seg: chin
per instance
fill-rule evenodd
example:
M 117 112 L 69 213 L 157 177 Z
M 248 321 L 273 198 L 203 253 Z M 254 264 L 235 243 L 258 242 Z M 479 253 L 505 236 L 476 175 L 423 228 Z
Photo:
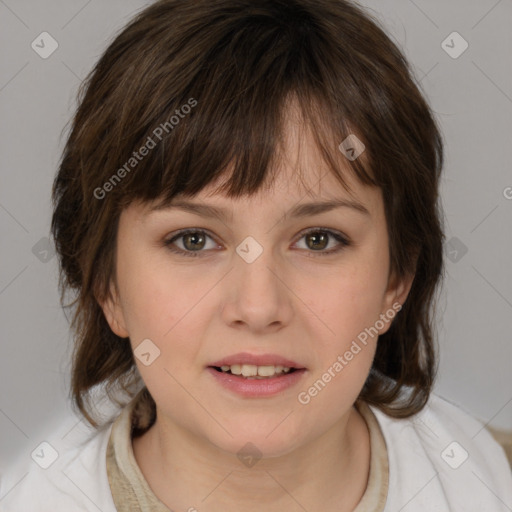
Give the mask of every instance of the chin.
M 209 435 L 208 437 L 211 443 L 215 445 L 220 449 L 236 456 L 241 460 L 245 455 L 257 457 L 274 458 L 284 456 L 292 452 L 301 444 L 303 440 L 302 436 L 298 434 L 298 429 L 291 429 L 292 425 L 288 425 L 280 424 L 282 417 L 277 421 L 272 422 L 252 420 L 248 423 L 241 422 L 226 424 L 225 427 L 234 437 L 229 436 L 226 432 L 222 431 L 220 435 L 213 438 Z

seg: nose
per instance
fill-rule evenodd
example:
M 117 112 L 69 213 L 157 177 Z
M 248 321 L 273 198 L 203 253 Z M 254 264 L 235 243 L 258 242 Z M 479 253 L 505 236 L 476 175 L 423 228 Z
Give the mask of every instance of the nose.
M 225 322 L 232 326 L 244 327 L 255 333 L 273 332 L 282 328 L 290 322 L 293 310 L 291 300 L 293 294 L 286 283 L 286 274 L 273 253 L 253 240 L 249 240 L 237 247 L 237 254 L 234 259 L 234 267 L 228 278 L 226 292 L 227 296 L 223 312 Z

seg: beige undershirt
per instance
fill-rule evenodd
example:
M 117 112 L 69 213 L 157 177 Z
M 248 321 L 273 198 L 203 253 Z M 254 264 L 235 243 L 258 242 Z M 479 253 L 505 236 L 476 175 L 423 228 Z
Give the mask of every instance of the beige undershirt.
M 132 445 L 133 430 L 145 431 L 150 425 L 149 412 L 136 405 L 142 390 L 123 410 L 113 424 L 107 448 L 106 462 L 108 479 L 115 506 L 118 512 L 170 512 L 168 508 L 158 499 L 149 486 L 136 462 Z M 355 405 L 367 424 L 370 435 L 370 447 L 371 451 L 369 481 L 365 492 L 359 504 L 353 512 L 383 512 L 388 491 L 389 471 L 386 444 L 379 425 L 373 413 L 366 403 L 358 401 Z

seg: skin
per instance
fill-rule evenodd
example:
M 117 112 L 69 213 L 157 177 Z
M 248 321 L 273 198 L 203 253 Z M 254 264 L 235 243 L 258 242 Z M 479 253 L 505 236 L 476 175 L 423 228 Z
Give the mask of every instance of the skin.
M 290 114 L 286 127 L 278 177 L 272 188 L 249 197 L 233 200 L 215 192 L 215 183 L 190 200 L 227 208 L 231 214 L 223 221 L 178 210 L 151 212 L 148 204 L 133 203 L 121 213 L 118 234 L 116 272 L 117 288 L 113 286 L 112 297 L 101 304 L 112 330 L 121 337 L 129 337 L 133 350 L 147 337 L 160 349 L 160 356 L 147 367 L 136 358 L 138 369 L 157 405 L 157 421 L 145 435 L 133 441 L 135 458 L 154 493 L 172 510 L 229 511 L 294 511 L 313 510 L 352 511 L 363 496 L 368 480 L 370 456 L 369 434 L 365 422 L 353 405 L 370 371 L 378 337 L 374 337 L 306 406 L 297 400 L 298 392 L 305 391 L 347 350 L 360 332 L 371 326 L 396 303 L 404 304 L 414 276 L 399 280 L 390 274 L 387 230 L 381 189 L 361 185 L 347 170 L 344 175 L 353 192 L 350 196 L 324 165 L 309 132 L 301 132 L 299 119 Z M 219 386 L 205 368 L 220 358 L 243 351 L 256 354 L 271 353 L 293 359 L 308 368 L 298 385 L 270 398 L 243 398 Z M 304 218 L 291 218 L 284 214 L 297 204 L 336 198 L 355 200 L 366 207 L 368 215 L 347 206 Z M 203 243 L 177 238 L 173 247 L 184 250 L 199 247 L 199 257 L 176 255 L 163 243 L 183 228 L 204 229 L 210 237 Z M 319 246 L 301 231 L 310 228 L 327 228 L 348 238 L 352 245 L 344 247 L 332 237 Z M 250 265 L 236 253 L 237 246 L 250 235 L 264 248 L 262 254 Z M 252 468 L 242 465 L 236 454 L 249 440 L 264 454 Z M 302 171 L 302 182 L 296 179 L 298 165 Z M 320 255 L 338 247 L 340 252 Z M 387 321 L 380 335 L 390 327 Z

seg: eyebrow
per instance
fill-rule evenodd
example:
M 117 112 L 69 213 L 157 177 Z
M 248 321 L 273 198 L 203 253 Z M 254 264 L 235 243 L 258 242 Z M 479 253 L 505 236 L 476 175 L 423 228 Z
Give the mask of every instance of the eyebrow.
M 327 201 L 299 204 L 286 213 L 284 217 L 299 218 L 316 215 L 338 208 L 345 207 L 353 209 L 361 213 L 369 216 L 371 214 L 366 207 L 355 201 L 340 199 L 335 199 Z M 158 205 L 150 211 L 172 210 L 176 209 L 195 214 L 208 218 L 216 218 L 222 221 L 226 220 L 230 216 L 227 209 L 188 201 L 180 200 L 167 204 Z

